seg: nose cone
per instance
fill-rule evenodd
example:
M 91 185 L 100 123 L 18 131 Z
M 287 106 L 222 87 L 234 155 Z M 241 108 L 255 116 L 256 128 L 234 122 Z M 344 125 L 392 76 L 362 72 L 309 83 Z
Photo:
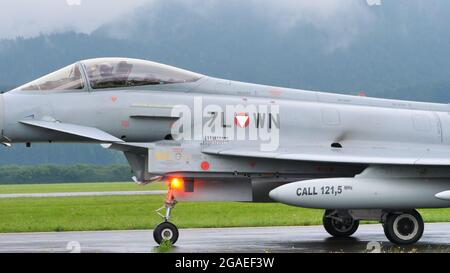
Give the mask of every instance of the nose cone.
M 284 186 L 279 186 L 281 187 L 278 187 L 274 189 L 269 192 L 269 197 L 273 200 L 278 202 L 282 202 L 282 191 L 284 190 L 280 189 Z
M 282 203 L 288 205 L 306 207 L 303 198 L 297 195 L 298 187 L 299 189 L 299 183 L 301 182 L 295 182 L 287 184 L 278 187 L 269 192 L 269 194 L 270 198 L 277 202 Z
M 305 201 L 303 197 L 299 195 L 298 194 L 298 188 L 302 189 L 302 182 L 292 182 L 294 183 L 289 183 L 278 187 L 269 192 L 269 194 L 270 198 L 277 202 L 282 203 L 288 205 L 299 206 L 303 206 L 305 205 Z M 307 189 L 311 192 L 312 193 L 311 189 Z

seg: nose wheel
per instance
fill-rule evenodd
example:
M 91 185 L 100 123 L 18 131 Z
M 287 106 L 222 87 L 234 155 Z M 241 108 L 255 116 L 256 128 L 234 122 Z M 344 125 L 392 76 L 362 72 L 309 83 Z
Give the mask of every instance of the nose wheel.
M 177 202 L 174 197 L 172 190 L 169 188 L 164 204 L 165 205 L 157 210 L 156 209 L 156 213 L 161 216 L 164 220 L 163 222 L 159 224 L 154 228 L 153 235 L 155 242 L 160 245 L 165 241 L 170 241 L 174 245 L 178 239 L 179 235 L 178 228 L 173 223 L 169 222 L 172 210 L 175 206 Z M 160 213 L 165 209 L 165 214 Z
M 153 232 L 153 236 L 156 243 L 160 244 L 165 241 L 170 241 L 171 243 L 172 244 L 176 244 L 175 243 L 178 239 L 179 234 L 178 229 L 173 223 L 167 222 L 163 222 L 158 225 L 155 228 Z

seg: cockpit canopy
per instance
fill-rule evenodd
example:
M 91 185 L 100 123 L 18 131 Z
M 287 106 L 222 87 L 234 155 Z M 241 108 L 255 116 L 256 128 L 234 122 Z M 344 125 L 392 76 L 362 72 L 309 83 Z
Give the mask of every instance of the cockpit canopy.
M 82 63 L 85 68 L 90 84 L 91 88 L 95 89 L 138 86 L 168 84 L 192 82 L 198 80 L 201 76 L 198 74 L 177 68 L 144 60 L 113 58 L 106 58 L 104 59 L 95 59 L 83 61 Z
M 26 91 L 77 90 L 84 89 L 87 83 L 91 89 L 122 88 L 141 86 L 158 85 L 169 84 L 195 82 L 203 76 L 202 75 L 185 70 L 149 61 L 135 59 L 121 58 L 99 58 L 82 61 L 78 63 L 70 65 L 17 88 L 17 90 Z
M 80 68 L 78 64 L 73 64 L 56 71 L 24 85 L 16 89 L 25 91 L 46 90 L 72 90 L 83 89 L 85 84 L 82 75 Z

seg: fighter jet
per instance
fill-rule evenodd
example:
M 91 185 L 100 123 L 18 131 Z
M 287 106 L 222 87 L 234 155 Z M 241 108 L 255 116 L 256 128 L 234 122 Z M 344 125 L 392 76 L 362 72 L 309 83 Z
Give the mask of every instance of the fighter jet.
M 167 182 L 168 190 L 164 206 L 156 212 L 164 219 L 154 230 L 154 239 L 158 243 L 168 240 L 175 244 L 178 238 L 178 228 L 168 220 L 177 201 L 206 201 L 279 202 L 293 206 L 324 209 L 323 224 L 328 233 L 337 237 L 350 237 L 358 228 L 360 220 L 370 220 L 382 222 L 387 240 L 400 245 L 416 243 L 424 232 L 424 222 L 416 208 L 450 208 L 450 108 L 448 104 L 425 103 L 336 94 L 267 86 L 220 79 L 149 61 L 124 58 L 97 58 L 78 62 L 0 95 L 0 111 L 1 143 L 8 147 L 15 143 L 60 142 L 99 143 L 105 148 L 123 152 L 133 171 L 135 182 L 143 184 L 159 181 Z

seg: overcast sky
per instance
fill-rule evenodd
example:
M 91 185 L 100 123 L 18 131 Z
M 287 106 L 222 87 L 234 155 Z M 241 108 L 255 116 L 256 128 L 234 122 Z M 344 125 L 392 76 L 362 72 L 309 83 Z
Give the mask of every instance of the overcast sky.
M 152 2 L 149 0 L 50 0 L 9 0 L 7 1 L 2 1 L 0 9 L 0 38 L 14 38 L 18 36 L 29 37 L 36 36 L 42 33 L 48 33 L 72 30 L 85 33 L 89 33 L 101 25 L 117 19 L 146 3 Z
M 108 23 L 119 21 L 125 17 L 132 17 L 133 12 L 144 6 L 151 5 L 158 1 L 168 1 L 177 2 L 206 14 L 229 3 L 237 2 L 233 0 L 130 0 L 125 1 L 121 0 L 9 0 L 3 1 L 0 11 L 0 38 L 30 37 L 37 36 L 42 33 L 46 34 L 71 30 L 84 33 L 89 33 L 101 26 Z M 241 0 L 250 2 L 256 10 L 260 10 L 262 15 L 275 22 L 281 30 L 286 30 L 295 25 L 301 23 L 313 24 L 320 29 L 336 31 L 337 27 L 344 26 L 347 31 L 355 31 L 361 20 L 367 21 L 368 15 L 367 10 L 369 5 L 380 4 L 381 0 L 263 0 Z M 338 31 L 335 35 L 343 35 Z

